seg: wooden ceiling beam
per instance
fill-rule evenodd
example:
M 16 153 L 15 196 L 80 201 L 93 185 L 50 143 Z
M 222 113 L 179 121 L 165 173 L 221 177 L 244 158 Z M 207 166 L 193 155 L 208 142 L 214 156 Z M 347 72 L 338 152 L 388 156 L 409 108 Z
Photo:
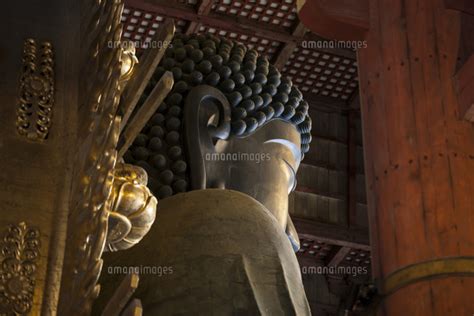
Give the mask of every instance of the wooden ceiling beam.
M 311 106 L 313 108 L 323 111 L 332 112 L 336 112 L 342 114 L 347 114 L 350 110 L 346 101 L 340 99 L 313 93 L 309 92 L 304 92 L 303 90 L 304 98 Z
M 287 44 L 294 43 L 299 46 L 304 42 L 320 42 L 325 40 L 318 36 L 307 32 L 306 35 L 301 32 L 301 26 L 297 26 L 294 31 L 296 34 L 281 26 L 273 25 L 266 23 L 259 23 L 243 17 L 238 17 L 215 13 L 211 13 L 212 1 L 210 5 L 204 0 L 196 10 L 189 6 L 179 4 L 173 1 L 165 0 L 125 0 L 125 5 L 138 9 L 158 14 L 165 17 L 189 21 L 190 25 L 185 33 L 189 34 L 199 29 L 198 25 L 205 25 L 219 29 L 258 37 Z M 348 58 L 355 59 L 355 52 L 347 49 L 337 48 L 318 48 L 316 50 Z M 291 51 L 291 48 L 286 49 Z
M 369 240 L 369 234 L 368 229 L 356 227 L 344 227 L 339 225 L 335 225 L 323 223 L 313 220 L 306 219 L 295 217 L 291 217 L 300 238 L 318 240 L 329 244 L 342 246 L 343 247 L 348 247 L 352 249 L 359 249 L 369 251 L 371 250 Z
M 197 14 L 200 16 L 204 16 L 208 15 L 211 11 L 213 0 L 201 0 L 200 3 L 197 8 Z M 189 35 L 193 34 L 198 32 L 200 27 L 202 24 L 199 22 L 195 21 L 191 21 L 185 33 Z
M 346 200 L 346 196 L 342 195 L 332 194 L 320 192 L 321 190 L 314 189 L 306 187 L 298 186 L 297 186 L 294 193 L 295 194 L 295 198 L 297 198 L 297 196 L 302 196 L 306 195 L 315 196 L 323 198 L 335 200 L 340 201 L 344 201 Z
M 283 68 L 288 61 L 290 59 L 291 55 L 297 46 L 297 42 L 289 42 L 284 45 L 278 54 L 275 58 L 273 63 L 276 68 L 280 70 Z M 306 29 L 304 25 L 300 22 L 299 22 L 295 28 L 292 33 L 292 36 L 299 38 L 304 36 L 306 32 Z
M 168 0 L 126 0 L 124 5 L 158 14 L 167 17 L 201 23 L 211 27 L 244 34 L 268 39 L 286 43 L 297 41 L 297 39 L 293 38 L 291 32 L 280 26 L 271 25 L 264 23 L 257 23 L 246 18 L 236 17 L 213 13 L 206 15 L 200 15 L 191 7 L 177 4 Z

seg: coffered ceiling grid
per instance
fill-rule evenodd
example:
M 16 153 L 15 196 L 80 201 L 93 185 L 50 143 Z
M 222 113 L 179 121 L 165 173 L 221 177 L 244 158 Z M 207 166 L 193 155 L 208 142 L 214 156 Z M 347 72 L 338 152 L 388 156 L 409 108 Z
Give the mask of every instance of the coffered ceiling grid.
M 294 83 L 306 95 L 325 97 L 329 104 L 333 100 L 348 101 L 358 88 L 356 59 L 347 56 L 352 54 L 337 48 L 332 53 L 326 50 L 303 48 L 302 42 L 316 39 L 310 35 L 298 31 L 299 36 L 294 36 L 295 30 L 299 24 L 296 11 L 296 0 L 176 0 L 172 1 L 154 0 L 128 0 L 122 19 L 125 25 L 124 32 L 124 38 L 136 41 L 143 47 L 148 43 L 166 18 L 173 18 L 176 22 L 177 32 L 183 33 L 188 32 L 211 33 L 240 42 L 266 56 L 273 62 L 278 61 L 283 74 L 293 79 Z M 293 49 L 295 40 L 298 44 L 290 55 L 288 47 Z
M 215 1 L 212 7 L 213 12 L 216 12 L 222 14 L 241 17 L 260 22 L 284 27 L 289 29 L 293 27 L 297 21 L 296 5 L 294 0 L 285 0 L 281 1 L 269 0 L 242 0 L 238 1 L 230 0 L 218 0 L 220 1 Z

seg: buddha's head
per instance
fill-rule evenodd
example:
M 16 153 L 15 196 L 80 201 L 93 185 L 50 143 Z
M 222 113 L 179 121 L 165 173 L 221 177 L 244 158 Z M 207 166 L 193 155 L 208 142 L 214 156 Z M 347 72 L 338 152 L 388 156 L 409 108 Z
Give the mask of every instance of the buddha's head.
M 311 123 L 308 113 L 309 104 L 302 99 L 302 94 L 288 78 L 282 78 L 278 70 L 254 50 L 249 50 L 241 44 L 207 35 L 188 36 L 178 35 L 167 50 L 148 87 L 145 91 L 142 102 L 165 71 L 172 71 L 175 82 L 174 87 L 124 157 L 126 162 L 135 164 L 147 170 L 150 190 L 160 199 L 182 192 L 199 189 L 214 188 L 231 189 L 245 193 L 264 205 L 287 233 L 295 249 L 298 249 L 298 239 L 288 215 L 288 195 L 296 185 L 296 172 L 305 153 L 309 150 Z

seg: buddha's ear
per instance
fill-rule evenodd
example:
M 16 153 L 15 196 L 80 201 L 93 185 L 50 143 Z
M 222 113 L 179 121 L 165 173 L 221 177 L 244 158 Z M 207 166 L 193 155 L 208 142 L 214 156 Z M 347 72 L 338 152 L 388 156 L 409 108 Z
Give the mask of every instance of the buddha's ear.
M 213 87 L 206 85 L 200 85 L 195 87 L 191 90 L 186 98 L 184 110 L 184 139 L 187 157 L 190 165 L 190 170 L 191 190 L 204 189 L 208 187 L 209 180 L 206 160 L 206 156 L 216 153 L 215 144 L 219 139 L 227 139 L 230 134 L 231 110 L 230 105 L 223 93 Z

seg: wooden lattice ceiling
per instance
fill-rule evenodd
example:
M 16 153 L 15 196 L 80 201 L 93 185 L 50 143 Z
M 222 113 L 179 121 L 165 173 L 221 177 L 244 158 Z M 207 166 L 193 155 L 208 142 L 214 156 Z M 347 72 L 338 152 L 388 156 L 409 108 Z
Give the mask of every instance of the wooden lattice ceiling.
M 358 87 L 357 78 L 357 65 L 355 60 L 341 56 L 324 52 L 296 47 L 294 51 L 281 71 L 293 80 L 294 84 L 298 86 L 303 92 L 309 92 L 316 95 L 320 95 L 347 100 L 352 96 Z
M 295 0 L 180 0 L 176 1 L 160 0 L 127 0 L 122 20 L 124 24 L 124 38 L 140 42 L 142 46 L 146 46 L 166 19 L 170 18 L 174 19 L 178 32 L 190 34 L 195 33 L 211 33 L 241 42 L 248 46 L 257 50 L 260 54 L 265 55 L 287 76 L 293 79 L 293 81 L 308 98 L 318 97 L 328 104 L 342 104 L 334 101 L 348 101 L 357 90 L 357 69 L 354 52 L 343 49 L 306 49 L 301 46 L 303 41 L 322 41 L 318 37 L 307 33 L 298 20 Z
M 271 1 L 265 0 L 261 1 L 243 0 L 245 1 L 219 0 L 212 5 L 212 11 L 229 15 L 237 16 L 268 24 L 282 26 L 289 29 L 295 26 L 297 20 L 297 16 L 295 4 L 293 0 L 275 1 Z
M 311 259 L 323 266 L 353 266 L 370 267 L 371 261 L 371 255 L 368 250 L 335 245 L 330 243 L 310 238 L 300 238 L 301 247 L 298 253 L 300 257 Z M 341 251 L 341 255 L 336 258 L 336 255 Z
M 141 43 L 141 48 L 146 47 L 146 44 L 150 42 L 160 26 L 164 23 L 166 17 L 155 13 L 129 7 L 125 7 L 122 16 L 122 22 L 124 25 L 123 38 Z M 189 23 L 184 20 L 175 19 L 175 23 L 177 32 L 184 32 Z

